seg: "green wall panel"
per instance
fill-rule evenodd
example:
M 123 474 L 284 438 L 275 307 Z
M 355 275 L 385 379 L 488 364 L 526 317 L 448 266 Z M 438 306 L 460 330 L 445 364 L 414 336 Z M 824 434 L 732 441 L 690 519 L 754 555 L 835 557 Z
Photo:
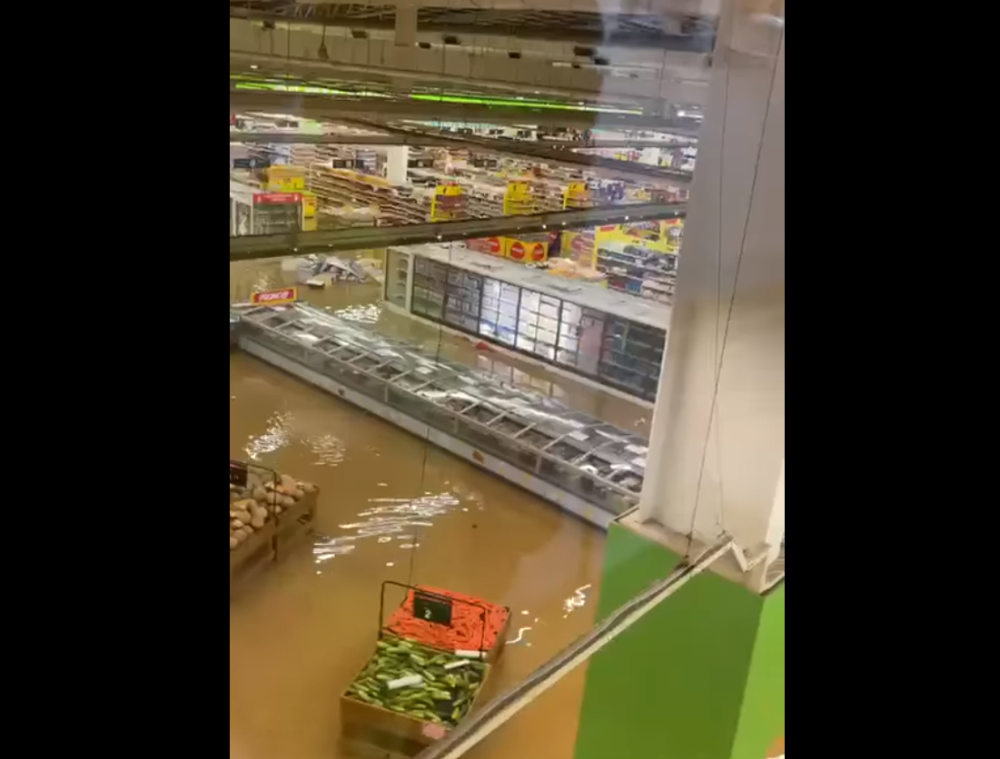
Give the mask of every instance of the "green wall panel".
M 755 687 L 770 692 L 774 678 L 770 660 L 762 655 L 758 664 L 753 653 L 764 602 L 761 597 L 708 571 L 699 576 L 596 655 L 589 665 L 575 755 L 576 759 L 609 759 L 622 756 L 644 756 L 680 759 L 730 759 L 753 663 L 760 669 L 753 674 Z M 665 577 L 676 565 L 680 557 L 614 523 L 609 531 L 598 615 L 602 618 L 657 580 Z M 749 751 L 759 737 L 747 722 L 745 743 Z M 780 616 L 774 614 L 773 626 L 783 627 L 783 595 Z M 783 720 L 783 701 L 779 711 Z
M 783 583 L 765 597 L 745 691 L 743 709 L 739 722 L 732 755 L 733 759 L 762 759 L 776 739 L 785 735 L 785 691 L 784 687 L 785 671 L 785 588 Z

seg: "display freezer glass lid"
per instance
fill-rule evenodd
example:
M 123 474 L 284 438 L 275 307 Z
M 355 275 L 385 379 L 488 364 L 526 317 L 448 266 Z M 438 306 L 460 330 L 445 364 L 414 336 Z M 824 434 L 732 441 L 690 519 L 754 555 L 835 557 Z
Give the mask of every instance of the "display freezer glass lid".
M 624 431 L 581 412 L 570 409 L 560 402 L 529 389 L 512 385 L 491 374 L 449 360 L 431 356 L 410 344 L 380 335 L 363 325 L 340 318 L 305 304 L 240 308 L 241 318 L 279 332 L 307 346 L 334 356 L 348 350 L 355 361 L 364 355 L 372 359 L 367 365 L 391 370 L 377 374 L 389 384 L 398 385 L 452 411 L 477 410 L 476 418 L 493 420 L 500 433 L 518 437 L 520 444 L 540 450 L 570 463 L 605 474 L 644 476 L 648 441 L 636 434 Z

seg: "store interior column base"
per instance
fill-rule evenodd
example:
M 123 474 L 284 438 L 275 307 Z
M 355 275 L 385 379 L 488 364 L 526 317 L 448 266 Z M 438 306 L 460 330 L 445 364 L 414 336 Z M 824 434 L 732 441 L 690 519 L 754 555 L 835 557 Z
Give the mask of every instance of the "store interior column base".
M 598 653 L 589 664 L 574 759 L 606 759 L 613 756 L 654 756 L 690 759 L 765 759 L 774 745 L 784 740 L 784 581 L 763 596 L 709 569 L 695 578 Z M 597 618 L 602 619 L 675 568 L 683 555 L 619 522 L 609 528 Z

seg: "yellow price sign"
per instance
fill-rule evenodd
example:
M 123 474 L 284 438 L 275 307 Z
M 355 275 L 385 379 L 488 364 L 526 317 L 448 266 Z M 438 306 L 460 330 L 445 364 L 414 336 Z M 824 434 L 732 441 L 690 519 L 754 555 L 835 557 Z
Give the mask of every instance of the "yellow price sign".
M 508 184 L 506 192 L 507 199 L 516 202 L 525 201 L 530 198 L 530 188 L 528 184 L 524 182 L 512 182 Z

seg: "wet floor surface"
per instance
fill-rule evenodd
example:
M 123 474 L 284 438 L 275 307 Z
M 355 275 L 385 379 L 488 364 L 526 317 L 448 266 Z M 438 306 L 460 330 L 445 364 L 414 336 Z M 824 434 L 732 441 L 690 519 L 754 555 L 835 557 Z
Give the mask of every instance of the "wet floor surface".
M 603 556 L 604 534 L 529 494 L 362 411 L 250 357 L 236 353 L 230 357 L 230 454 L 316 483 L 321 488 L 315 540 L 263 575 L 230 605 L 231 739 L 234 754 L 253 759 L 338 759 L 349 756 L 339 745 L 339 695 L 373 651 L 378 628 L 380 585 L 385 580 L 450 588 L 510 606 L 513 616 L 508 645 L 492 679 L 492 695 L 513 685 L 591 627 Z M 583 682 L 582 670 L 571 675 L 468 755 L 474 759 L 571 759 Z M 314 303 L 376 323 L 380 331 L 417 341 L 433 340 L 434 331 L 377 308 L 378 286 L 354 285 L 308 293 Z M 285 283 L 278 266 L 237 270 L 230 298 L 262 278 L 268 287 Z M 634 423 L 642 411 L 622 400 L 571 388 L 565 393 L 613 409 Z M 451 339 L 440 350 L 475 362 L 476 350 L 464 341 Z M 538 368 L 522 367 L 529 378 L 546 379 Z

